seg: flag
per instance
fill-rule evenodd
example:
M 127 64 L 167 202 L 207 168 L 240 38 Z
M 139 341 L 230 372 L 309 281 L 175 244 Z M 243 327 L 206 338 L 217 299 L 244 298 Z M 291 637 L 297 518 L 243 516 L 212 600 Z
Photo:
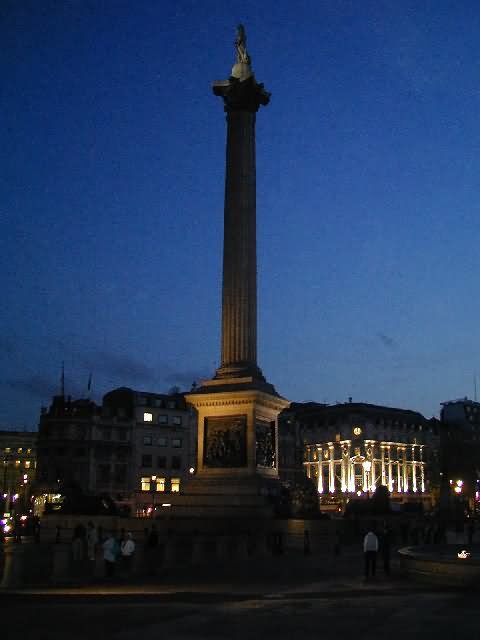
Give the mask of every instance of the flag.
M 90 373 L 89 376 L 87 387 L 88 392 L 92 391 L 91 390 L 92 380 L 92 373 Z

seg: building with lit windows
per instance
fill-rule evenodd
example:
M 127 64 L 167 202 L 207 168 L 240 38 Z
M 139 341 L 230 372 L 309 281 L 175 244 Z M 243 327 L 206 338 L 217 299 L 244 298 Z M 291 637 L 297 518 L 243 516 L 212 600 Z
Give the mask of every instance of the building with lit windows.
M 87 495 L 109 495 L 120 509 L 139 515 L 148 515 L 154 506 L 163 502 L 161 496 L 180 491 L 195 459 L 196 431 L 196 417 L 193 409 L 187 406 L 182 394 L 155 394 L 122 387 L 105 394 L 101 406 L 88 399 L 73 400 L 62 395 L 54 397 L 51 406 L 42 410 L 39 427 L 37 480 L 35 487 L 37 513 L 42 513 L 45 503 L 61 500 L 62 494 L 70 488 L 80 488 Z
M 136 511 L 137 515 L 150 515 L 153 509 L 158 512 L 164 504 L 168 503 L 168 494 L 181 492 L 188 477 L 195 472 L 197 419 L 194 409 L 186 403 L 184 396 L 180 393 L 167 395 L 142 392 L 135 392 L 135 443 L 135 459 Z
M 0 501 L 2 513 L 9 513 L 13 511 L 28 513 L 30 506 L 31 485 L 35 481 L 36 465 L 37 432 L 26 431 L 2 430 L 0 434 L 0 459 L 1 463 L 0 474 Z
M 432 500 L 431 480 L 438 472 L 439 423 L 435 419 L 427 420 L 420 414 L 414 411 L 351 402 L 337 405 L 322 405 L 314 403 L 294 404 L 283 418 L 296 436 L 295 440 L 302 449 L 304 472 L 317 484 L 321 505 L 344 506 L 348 499 L 370 496 L 380 484 L 388 487 L 394 502 L 421 501 L 430 504 Z

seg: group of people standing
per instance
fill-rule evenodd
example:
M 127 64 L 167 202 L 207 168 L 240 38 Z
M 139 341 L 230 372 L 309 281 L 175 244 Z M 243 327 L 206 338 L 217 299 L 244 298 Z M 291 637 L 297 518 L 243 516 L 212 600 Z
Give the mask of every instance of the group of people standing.
M 114 577 L 118 564 L 123 574 L 131 574 L 133 558 L 135 553 L 135 542 L 131 532 L 126 532 L 122 528 L 118 534 L 112 531 L 104 535 L 101 527 L 96 527 L 93 522 L 89 521 L 86 528 L 82 523 L 78 523 L 74 528 L 72 540 L 72 553 L 73 561 L 78 563 L 85 559 L 85 552 L 89 561 L 95 561 L 98 548 L 102 550 L 105 568 L 105 575 L 108 577 Z
M 131 532 L 126 533 L 122 529 L 119 537 L 115 536 L 114 532 L 110 532 L 102 544 L 105 567 L 105 572 L 107 577 L 114 577 L 117 564 L 120 563 L 120 567 L 123 573 L 129 575 L 132 570 L 132 564 L 135 551 L 135 543 Z
M 391 531 L 387 522 L 384 522 L 381 533 L 378 536 L 373 525 L 369 530 L 365 536 L 363 542 L 363 547 L 365 562 L 365 578 L 375 577 L 376 572 L 377 558 L 379 551 L 383 562 L 383 570 L 386 576 L 390 575 L 391 538 Z

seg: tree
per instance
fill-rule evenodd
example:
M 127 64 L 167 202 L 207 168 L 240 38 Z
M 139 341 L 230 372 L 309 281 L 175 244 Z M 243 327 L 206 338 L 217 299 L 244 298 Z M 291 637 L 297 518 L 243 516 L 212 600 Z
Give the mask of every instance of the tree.
M 370 501 L 371 510 L 373 515 L 382 515 L 390 513 L 391 509 L 390 504 L 390 492 L 387 487 L 383 485 L 379 485 L 376 489 Z
M 303 476 L 291 483 L 285 483 L 282 493 L 280 507 L 280 514 L 288 517 L 301 518 L 310 518 L 318 517 L 320 513 L 319 506 L 318 492 L 314 481 L 305 476 Z

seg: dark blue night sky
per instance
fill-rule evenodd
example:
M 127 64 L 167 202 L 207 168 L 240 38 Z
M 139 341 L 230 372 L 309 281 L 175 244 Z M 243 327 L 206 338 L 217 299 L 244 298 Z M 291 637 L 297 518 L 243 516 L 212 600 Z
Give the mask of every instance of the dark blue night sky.
M 84 395 L 91 371 L 94 398 L 119 385 L 164 393 L 172 384 L 188 390 L 193 380 L 210 376 L 219 363 L 225 124 L 222 102 L 211 94 L 211 81 L 228 77 L 234 58 L 235 27 L 244 22 L 256 76 L 272 94 L 271 104 L 257 115 L 257 201 L 259 292 L 259 365 L 281 394 L 294 401 L 364 401 L 419 410 L 427 416 L 438 413 L 440 402 L 473 393 L 473 374 L 480 364 L 478 333 L 480 123 L 480 8 L 477 1 L 265 1 L 219 2 L 87 0 L 3 0 L 0 9 L 1 69 L 1 241 L 0 427 L 36 427 L 40 409 L 59 388 L 61 361 L 65 361 L 66 392 Z

